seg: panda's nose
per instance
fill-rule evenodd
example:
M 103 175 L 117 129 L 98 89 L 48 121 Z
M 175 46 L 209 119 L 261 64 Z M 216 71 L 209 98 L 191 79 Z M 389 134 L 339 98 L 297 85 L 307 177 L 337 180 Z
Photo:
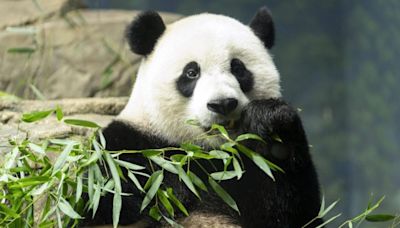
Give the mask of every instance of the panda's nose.
M 207 107 L 210 111 L 218 113 L 218 114 L 227 115 L 232 112 L 236 108 L 238 104 L 238 100 L 234 98 L 227 98 L 223 99 L 211 100 L 211 101 L 207 103 Z

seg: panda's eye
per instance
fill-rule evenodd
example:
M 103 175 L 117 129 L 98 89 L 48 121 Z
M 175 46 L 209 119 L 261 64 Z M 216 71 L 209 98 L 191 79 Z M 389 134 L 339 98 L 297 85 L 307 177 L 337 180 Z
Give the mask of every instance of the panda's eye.
M 197 69 L 188 69 L 186 72 L 186 77 L 190 79 L 195 79 L 199 77 L 199 73 Z
M 234 57 L 231 61 L 230 65 L 231 69 L 231 73 L 235 76 L 240 85 L 240 87 L 244 93 L 249 92 L 252 90 L 254 82 L 253 75 L 246 67 L 244 63 L 240 60 Z
M 176 82 L 177 88 L 183 96 L 188 97 L 192 96 L 193 93 L 197 82 L 199 77 L 200 77 L 200 67 L 198 63 L 194 61 L 187 63 L 183 69 L 182 74 L 181 74 Z
M 245 73 L 246 69 L 243 62 L 240 60 L 235 58 L 231 60 L 231 73 L 237 77 L 245 77 L 246 75 Z

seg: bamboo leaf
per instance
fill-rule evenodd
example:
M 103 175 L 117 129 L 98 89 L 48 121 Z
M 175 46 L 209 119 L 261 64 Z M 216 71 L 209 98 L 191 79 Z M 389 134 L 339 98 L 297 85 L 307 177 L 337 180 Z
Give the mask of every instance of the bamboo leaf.
M 183 169 L 183 168 L 177 165 L 176 167 L 178 171 L 178 174 L 180 178 L 191 191 L 199 198 L 200 198 L 200 196 L 197 191 L 193 183 L 189 177 Z
M 94 218 L 98 208 L 100 200 L 101 192 L 100 186 L 96 185 L 94 187 L 95 190 L 94 191 L 93 200 L 91 201 L 92 215 L 92 219 Z
M 148 158 L 158 165 L 164 169 L 172 173 L 177 174 L 178 174 L 178 171 L 172 163 L 159 156 L 152 156 Z
M 61 197 L 59 202 L 57 206 L 64 214 L 71 218 L 76 219 L 82 219 L 82 218 L 71 206 L 68 201 Z
M 145 192 L 143 188 L 136 177 L 132 172 L 128 171 L 128 176 L 132 181 L 135 185 L 137 189 L 138 189 L 142 192 Z
M 159 189 L 157 192 L 157 194 L 158 198 L 166 210 L 168 214 L 172 217 L 174 217 L 174 209 L 170 202 L 169 202 L 168 198 L 168 194 L 164 191 Z
M 164 150 L 156 149 L 146 149 L 148 150 L 143 150 L 141 151 L 144 156 L 147 157 L 155 156 L 160 155 L 163 151 Z
M 145 209 L 154 197 L 158 190 L 162 182 L 164 175 L 163 177 L 163 172 L 160 170 L 153 173 L 152 178 L 153 180 L 151 186 L 146 194 L 146 195 L 143 200 L 142 203 L 140 211 L 141 212 Z
M 173 190 L 172 188 L 168 188 L 167 191 L 168 197 L 178 208 L 179 209 L 187 216 L 189 216 L 189 214 L 185 207 L 184 206 L 175 195 L 174 196 Z
M 209 152 L 209 154 L 216 158 L 221 159 L 226 159 L 230 157 L 231 156 L 227 153 L 223 151 L 219 150 L 213 150 Z
M 259 136 L 254 134 L 248 133 L 240 135 L 234 140 L 237 142 L 246 140 L 251 139 L 263 142 L 263 143 L 267 143 Z
M 73 144 L 72 143 L 68 143 L 62 152 L 57 159 L 54 165 L 52 175 L 53 175 L 61 169 L 64 165 L 69 155 L 73 148 Z
M 210 174 L 211 177 L 215 180 L 226 180 L 231 179 L 237 176 L 237 175 L 236 171 L 223 171 L 219 172 L 215 172 Z
M 240 214 L 240 212 L 236 203 L 232 197 L 214 180 L 210 177 L 209 178 L 209 183 L 212 188 L 222 200 L 226 203 L 232 208 Z
M 32 151 L 37 153 L 38 154 L 42 155 L 46 155 L 45 151 L 42 147 L 37 145 L 33 143 L 28 143 L 28 146 Z
M 100 126 L 93 122 L 85 120 L 73 119 L 65 119 L 64 122 L 70 125 L 80 126 L 83 127 L 96 128 L 100 128 Z
M 158 221 L 162 218 L 159 208 L 156 205 L 154 206 L 150 209 L 149 214 L 152 218 Z
M 206 186 L 202 180 L 192 172 L 189 172 L 188 175 L 189 176 L 191 181 L 199 188 L 202 190 L 207 192 L 208 191 Z
M 39 111 L 28 113 L 24 113 L 21 120 L 29 123 L 41 120 L 45 118 L 54 112 L 54 110 L 52 109 L 50 110 L 43 111 Z
M 104 153 L 105 159 L 111 172 L 112 177 L 115 183 L 115 190 L 116 192 L 121 193 L 122 191 L 121 183 L 119 174 L 116 166 L 114 162 L 114 161 L 109 153 Z
M 27 47 L 13 47 L 15 48 L 11 48 L 7 49 L 8 54 L 9 53 L 24 54 L 31 54 L 35 52 L 36 50 L 35 48 Z
M 265 159 L 259 154 L 253 151 L 242 145 L 238 144 L 237 145 L 238 149 L 254 162 L 258 167 L 274 180 L 275 180 L 270 168 L 266 159 Z
M 113 227 L 115 228 L 117 227 L 119 223 L 119 219 L 122 206 L 122 201 L 121 192 L 119 190 L 115 189 L 116 191 L 115 191 L 113 199 Z M 115 185 L 115 187 L 116 189 L 117 185 Z
M 228 139 L 228 140 L 230 139 L 228 134 L 226 130 L 223 126 L 217 124 L 213 124 L 211 127 L 212 130 L 218 130 L 224 138 Z
M 236 173 L 237 179 L 239 180 L 242 176 L 243 172 L 244 173 L 241 167 L 241 166 L 238 161 L 234 156 L 233 159 L 233 164 L 234 170 Z
M 376 214 L 372 215 L 368 215 L 366 216 L 366 220 L 370 222 L 383 222 L 392 220 L 397 217 L 396 216 L 388 214 Z
M 146 168 L 143 166 L 138 165 L 133 163 L 128 162 L 116 159 L 114 161 L 121 166 L 131 170 L 142 170 Z
M 61 108 L 58 106 L 57 106 L 55 110 L 56 112 L 56 116 L 58 121 L 61 121 L 64 116 L 64 115 Z
M 82 193 L 83 186 L 82 179 L 80 176 L 77 176 L 76 180 L 77 184 L 76 191 L 75 197 L 76 196 L 75 202 L 77 203 L 80 200 Z

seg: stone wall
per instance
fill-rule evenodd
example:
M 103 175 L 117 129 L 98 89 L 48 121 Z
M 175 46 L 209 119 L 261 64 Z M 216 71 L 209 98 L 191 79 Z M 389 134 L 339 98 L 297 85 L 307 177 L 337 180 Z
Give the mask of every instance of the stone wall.
M 26 99 L 44 98 L 48 99 L 92 97 L 128 96 L 134 80 L 140 58 L 130 52 L 127 44 L 123 36 L 126 25 L 137 15 L 138 11 L 114 10 L 104 10 L 74 9 L 81 6 L 78 1 L 54 0 L 0 0 L 0 91 Z M 162 16 L 167 24 L 174 21 L 181 16 L 163 13 Z

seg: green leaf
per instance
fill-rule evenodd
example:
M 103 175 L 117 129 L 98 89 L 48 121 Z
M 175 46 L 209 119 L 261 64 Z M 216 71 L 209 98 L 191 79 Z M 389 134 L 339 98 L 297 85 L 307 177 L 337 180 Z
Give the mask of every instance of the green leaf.
M 61 197 L 60 200 L 57 205 L 60 210 L 66 215 L 71 218 L 76 219 L 82 219 L 82 218 L 71 206 L 68 201 Z
M 208 191 L 206 186 L 202 180 L 192 172 L 189 172 L 188 175 L 189 176 L 191 181 L 199 188 L 202 190 L 207 192 Z
M 75 197 L 76 196 L 75 202 L 77 203 L 80 199 L 82 194 L 83 187 L 82 178 L 79 176 L 77 176 L 76 180 L 77 184 L 76 191 Z
M 230 152 L 236 155 L 238 154 L 238 152 L 234 147 L 236 144 L 233 142 L 227 142 L 223 144 L 220 147 L 221 150 Z
M 32 122 L 38 121 L 45 118 L 54 112 L 54 110 L 52 109 L 50 110 L 43 111 L 39 111 L 28 113 L 24 113 L 21 120 L 25 122 L 31 123 Z
M 223 137 L 229 140 L 230 139 L 228 134 L 226 130 L 223 126 L 217 124 L 213 124 L 211 127 L 212 130 L 216 130 L 215 129 L 219 131 Z
M 140 211 L 141 212 L 144 210 L 154 197 L 158 190 L 162 182 L 164 175 L 163 177 L 163 173 L 160 169 L 159 171 L 154 172 L 151 177 L 153 181 L 152 182 L 151 186 L 143 200 L 142 203 Z
M 146 168 L 143 166 L 138 165 L 133 163 L 128 162 L 116 159 L 114 161 L 121 166 L 131 170 L 142 170 Z
M 11 48 L 7 49 L 8 54 L 9 53 L 26 54 L 31 54 L 35 52 L 36 50 L 35 48 L 27 47 L 13 47 L 15 48 Z
M 121 192 L 119 190 L 115 189 L 116 191 L 115 191 L 113 199 L 113 226 L 114 228 L 118 227 L 120 214 L 122 206 L 122 201 Z M 116 189 L 117 185 L 115 185 L 115 187 Z
M 46 155 L 45 151 L 44 150 L 41 146 L 31 143 L 28 143 L 28 146 L 32 151 L 37 153 L 41 155 Z
M 141 151 L 144 156 L 147 157 L 156 156 L 162 153 L 163 151 L 164 150 L 156 149 L 146 149 L 148 150 L 143 150 Z
M 234 157 L 233 158 L 233 164 L 234 170 L 236 173 L 237 178 L 238 180 L 242 177 L 243 171 L 240 164 L 239 164 L 238 160 Z
M 274 134 L 270 136 L 272 139 L 280 143 L 283 143 L 282 139 L 278 136 L 280 135 Z
M 140 190 L 141 192 L 145 192 L 143 188 L 138 180 L 134 174 L 130 171 L 128 171 L 128 176 L 132 181 L 135 184 L 136 188 Z
M 370 222 L 383 222 L 392 220 L 397 217 L 396 216 L 388 214 L 376 214 L 372 215 L 367 215 L 365 219 Z
M 317 226 L 316 228 L 323 228 L 325 225 L 330 223 L 334 220 L 340 216 L 342 215 L 340 214 L 338 214 L 334 216 L 327 220 L 323 223 Z
M 85 120 L 73 119 L 65 119 L 64 122 L 70 125 L 80 126 L 83 127 L 96 128 L 100 128 L 100 126 L 93 122 Z
M 58 106 L 57 105 L 55 112 L 56 110 L 56 116 L 58 121 L 60 121 L 64 116 L 64 115 L 61 108 Z
M 200 151 L 201 153 L 202 149 L 200 146 L 188 143 L 182 143 L 180 146 L 183 150 L 188 151 L 194 151 L 192 152 Z
M 323 218 L 328 212 L 332 210 L 339 201 L 340 200 L 337 200 L 334 202 L 321 212 L 318 214 L 320 217 L 321 218 Z
M 154 206 L 150 209 L 149 214 L 152 218 L 158 221 L 162 218 L 159 208 L 156 205 Z
M 185 207 L 184 206 L 175 195 L 174 196 L 173 190 L 172 188 L 168 188 L 167 191 L 168 197 L 182 212 L 187 216 L 189 216 L 189 214 Z
M 148 158 L 158 165 L 164 169 L 172 173 L 177 174 L 178 174 L 178 171 L 172 163 L 159 156 L 152 156 Z
M 106 148 L 106 141 L 104 136 L 101 130 L 99 128 L 98 135 L 99 135 L 100 143 L 103 149 Z
M 121 182 L 119 174 L 116 166 L 114 162 L 114 161 L 109 153 L 104 153 L 105 158 L 109 168 L 111 172 L 112 177 L 115 183 L 115 191 L 119 193 L 123 192 L 122 191 Z
M 189 177 L 183 169 L 183 168 L 177 165 L 176 167 L 178 171 L 178 174 L 180 178 L 191 191 L 199 198 L 200 198 L 200 196 L 197 191 L 193 183 Z
M 192 156 L 196 158 L 206 159 L 208 160 L 216 158 L 216 157 L 213 156 L 209 154 L 201 152 L 194 152 Z
M 176 162 L 180 162 L 187 157 L 187 155 L 179 154 L 174 154 L 176 155 L 172 155 L 170 158 L 171 160 Z
M 7 215 L 12 217 L 13 218 L 19 218 L 20 216 L 19 214 L 12 209 L 8 207 L 2 203 L 0 203 L 0 209 L 7 214 Z
M 237 145 L 238 149 L 248 157 L 263 171 L 274 180 L 275 180 L 270 168 L 268 164 L 268 161 L 259 154 L 253 151 L 242 145 L 238 144 Z
M 94 189 L 95 189 L 92 202 L 91 201 L 92 215 L 92 219 L 94 218 L 98 208 L 100 200 L 101 192 L 100 186 L 96 185 L 95 184 Z
M 238 136 L 235 140 L 237 142 L 245 140 L 251 139 L 259 141 L 266 143 L 260 136 L 254 134 L 248 133 L 247 134 L 243 134 Z
M 55 162 L 54 167 L 53 165 L 53 170 L 52 175 L 53 175 L 61 169 L 64 165 L 69 155 L 73 148 L 73 144 L 71 143 L 70 143 L 66 145 L 64 149 Z
M 209 183 L 212 188 L 222 200 L 226 203 L 232 208 L 240 214 L 240 212 L 235 201 L 234 200 L 217 182 L 210 177 L 209 176 L 208 182 L 209 180 Z
M 231 156 L 227 153 L 223 151 L 219 150 L 213 150 L 209 152 L 210 155 L 216 158 L 221 159 L 226 159 L 230 157 Z
M 223 171 L 219 172 L 215 172 L 210 174 L 211 177 L 216 180 L 226 180 L 231 179 L 237 176 L 237 173 L 234 171 Z
M 94 181 L 94 167 L 92 164 L 90 167 L 89 165 L 88 176 L 88 190 L 89 200 L 91 201 L 93 200 L 93 196 L 94 190 L 93 191 Z
M 174 217 L 174 209 L 170 202 L 169 202 L 168 198 L 168 194 L 164 191 L 159 189 L 157 192 L 157 194 L 158 198 L 166 210 L 168 214 L 172 217 Z

